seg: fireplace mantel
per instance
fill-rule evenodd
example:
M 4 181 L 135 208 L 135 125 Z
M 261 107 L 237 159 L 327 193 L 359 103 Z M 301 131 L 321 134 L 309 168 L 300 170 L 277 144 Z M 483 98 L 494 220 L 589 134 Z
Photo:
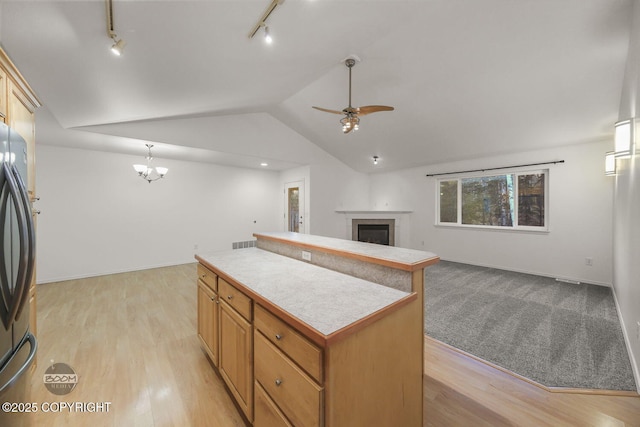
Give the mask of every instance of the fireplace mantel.
M 412 210 L 336 210 L 335 213 L 352 214 L 405 214 L 412 213 Z

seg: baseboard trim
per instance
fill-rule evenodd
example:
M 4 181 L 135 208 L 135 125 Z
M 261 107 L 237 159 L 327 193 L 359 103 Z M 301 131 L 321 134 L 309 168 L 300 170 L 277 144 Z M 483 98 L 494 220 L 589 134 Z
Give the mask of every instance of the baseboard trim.
M 636 361 L 636 359 L 630 344 L 630 338 L 627 332 L 627 328 L 625 324 L 624 319 L 622 315 L 615 287 L 612 287 L 612 292 L 616 309 L 617 314 L 620 321 L 625 344 L 627 349 L 627 354 L 628 354 L 638 393 L 640 394 L 640 370 Z
M 114 270 L 106 272 L 102 272 L 89 274 L 69 276 L 54 278 L 45 279 L 41 281 L 36 281 L 37 286 L 38 285 L 61 282 L 65 281 L 74 280 L 84 279 L 88 278 L 104 276 L 115 274 L 128 273 L 130 272 L 148 270 L 158 268 L 171 267 L 181 265 L 190 264 L 194 264 L 198 261 L 192 260 L 194 261 L 182 262 L 177 262 L 147 266 L 141 266 L 128 269 L 118 270 Z
M 485 360 L 441 341 L 433 338 L 425 334 L 425 339 L 428 340 L 436 345 L 439 345 L 464 356 L 486 365 L 492 368 L 551 393 L 584 394 L 595 395 L 616 396 L 639 397 L 640 393 L 632 391 L 616 390 L 590 389 L 571 388 L 559 387 L 549 387 L 500 366 Z
M 440 261 L 447 261 L 457 263 L 470 265 L 479 267 L 488 268 L 532 275 L 554 279 L 560 279 L 566 281 L 577 282 L 581 284 L 588 284 L 612 288 L 613 287 L 611 283 L 577 278 L 573 277 L 559 276 L 521 269 L 516 269 L 492 265 L 488 264 L 476 263 L 445 258 L 441 257 Z

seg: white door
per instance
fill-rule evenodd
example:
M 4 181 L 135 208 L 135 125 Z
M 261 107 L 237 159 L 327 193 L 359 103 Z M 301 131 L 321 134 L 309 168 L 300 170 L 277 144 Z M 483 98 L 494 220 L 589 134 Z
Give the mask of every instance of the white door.
M 285 205 L 284 207 L 285 231 L 304 233 L 305 231 L 305 217 L 304 208 L 305 204 L 304 191 L 304 181 L 285 183 L 284 194 Z

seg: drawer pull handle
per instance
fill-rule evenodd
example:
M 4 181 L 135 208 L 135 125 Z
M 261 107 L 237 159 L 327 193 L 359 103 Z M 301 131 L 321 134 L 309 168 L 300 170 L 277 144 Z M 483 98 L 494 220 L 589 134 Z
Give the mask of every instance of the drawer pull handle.
M 275 337 L 277 340 L 281 340 L 282 339 L 282 335 L 280 334 L 276 334 Z
M 230 300 L 234 297 L 231 295 L 229 295 L 227 296 L 228 300 Z
M 278 386 L 280 386 L 282 384 L 282 380 L 278 379 L 275 380 L 275 385 Z

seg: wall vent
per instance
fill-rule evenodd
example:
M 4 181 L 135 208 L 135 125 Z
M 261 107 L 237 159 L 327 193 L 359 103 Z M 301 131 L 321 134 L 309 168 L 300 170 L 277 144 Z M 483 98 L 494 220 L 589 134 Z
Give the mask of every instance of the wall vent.
M 248 241 L 234 242 L 232 244 L 232 249 L 240 249 L 247 248 L 256 247 L 256 240 L 252 240 Z

